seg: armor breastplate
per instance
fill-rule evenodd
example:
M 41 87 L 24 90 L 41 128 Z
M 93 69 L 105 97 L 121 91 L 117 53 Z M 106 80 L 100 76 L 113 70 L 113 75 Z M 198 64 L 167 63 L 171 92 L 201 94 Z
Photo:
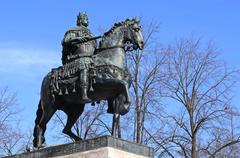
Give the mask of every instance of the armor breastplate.
M 80 55 L 78 56 L 88 56 L 93 55 L 94 52 L 96 48 L 96 41 L 87 41 L 89 42 L 80 43 L 75 45 L 76 47 L 75 51 L 71 53 L 75 55 L 78 54 Z M 75 37 L 82 37 L 93 38 L 92 34 L 91 33 L 87 28 L 82 26 L 83 27 L 78 27 L 73 30 L 72 30 L 74 34 Z
M 96 48 L 96 46 L 95 41 L 88 41 L 90 42 L 86 42 L 81 44 L 77 44 L 77 48 L 75 52 L 73 53 L 75 54 L 79 54 L 79 56 L 89 56 L 93 55 Z

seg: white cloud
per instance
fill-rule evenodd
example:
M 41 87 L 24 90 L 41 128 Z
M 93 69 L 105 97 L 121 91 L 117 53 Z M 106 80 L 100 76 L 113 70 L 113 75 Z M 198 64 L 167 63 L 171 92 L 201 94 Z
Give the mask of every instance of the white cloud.
M 23 75 L 28 75 L 33 74 L 44 71 L 49 71 L 51 68 L 59 66 L 61 62 L 61 52 L 57 52 L 45 50 L 28 49 L 16 48 L 0 48 L 0 72 L 1 74 L 5 73 L 7 74 L 16 73 L 20 73 Z

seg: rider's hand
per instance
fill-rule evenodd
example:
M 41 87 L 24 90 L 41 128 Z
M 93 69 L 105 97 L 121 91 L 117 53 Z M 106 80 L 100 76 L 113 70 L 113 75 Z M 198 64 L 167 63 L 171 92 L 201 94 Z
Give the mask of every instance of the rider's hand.
M 80 38 L 80 42 L 85 42 L 89 39 L 86 37 L 82 37 L 84 38 Z

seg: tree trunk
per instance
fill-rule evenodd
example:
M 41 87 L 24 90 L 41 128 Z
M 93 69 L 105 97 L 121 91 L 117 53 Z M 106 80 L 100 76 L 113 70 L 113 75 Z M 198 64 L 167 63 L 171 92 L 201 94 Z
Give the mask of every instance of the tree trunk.
M 141 142 L 140 137 L 141 139 L 141 121 L 140 117 L 141 115 L 140 108 L 138 105 L 137 112 L 137 143 L 140 143 Z
M 193 106 L 191 105 L 186 107 L 190 108 L 189 109 L 190 114 L 189 112 L 190 122 L 191 129 L 192 139 L 192 143 L 191 141 L 192 145 L 191 143 L 192 147 L 191 154 L 191 158 L 197 158 L 197 153 L 196 149 L 197 151 L 197 147 L 196 144 L 197 146 L 196 140 L 197 142 L 196 137 L 195 126 L 193 118 Z
M 196 135 L 194 134 L 192 138 L 192 149 L 191 153 L 192 157 L 191 155 L 192 158 L 197 158 L 197 153 L 196 140 Z
M 135 85 L 135 102 L 136 106 L 135 104 L 136 121 L 135 124 L 136 122 L 136 129 L 134 129 L 134 133 L 137 134 L 133 136 L 136 137 L 136 143 L 140 143 L 141 126 L 141 114 L 139 102 L 139 75 L 138 77 L 139 69 L 139 60 L 140 62 L 139 56 L 136 56 L 135 71 L 134 77 L 135 77 L 134 83 Z

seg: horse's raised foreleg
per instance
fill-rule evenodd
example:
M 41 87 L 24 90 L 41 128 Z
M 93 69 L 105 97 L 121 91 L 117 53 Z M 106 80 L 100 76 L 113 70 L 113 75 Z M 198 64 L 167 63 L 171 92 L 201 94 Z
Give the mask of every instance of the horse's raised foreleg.
M 129 85 L 126 81 L 122 81 L 121 84 L 122 82 L 122 90 L 123 90 L 119 97 L 118 96 L 119 104 L 120 105 L 118 105 L 121 110 L 118 112 L 122 115 L 126 114 L 129 110 L 130 105 L 131 101 L 130 100 Z
M 66 125 L 63 130 L 62 132 L 65 134 L 66 134 L 70 137 L 76 141 L 78 141 L 82 140 L 79 136 L 75 135 L 71 130 L 72 127 L 82 113 L 85 105 L 84 104 L 82 105 L 77 105 L 72 107 L 74 107 L 73 109 L 69 109 L 66 111 L 65 111 L 68 116 Z
M 125 81 L 123 81 L 123 85 L 124 89 L 123 87 L 125 95 L 125 100 L 124 104 L 130 104 L 130 97 L 129 88 L 129 84 Z
M 125 104 L 130 104 L 130 96 L 129 89 L 129 85 L 126 81 L 118 79 L 107 79 L 105 80 L 104 80 L 100 82 L 103 86 L 104 87 L 108 87 L 112 88 L 113 87 L 120 88 L 122 94 L 122 91 L 125 97 Z

